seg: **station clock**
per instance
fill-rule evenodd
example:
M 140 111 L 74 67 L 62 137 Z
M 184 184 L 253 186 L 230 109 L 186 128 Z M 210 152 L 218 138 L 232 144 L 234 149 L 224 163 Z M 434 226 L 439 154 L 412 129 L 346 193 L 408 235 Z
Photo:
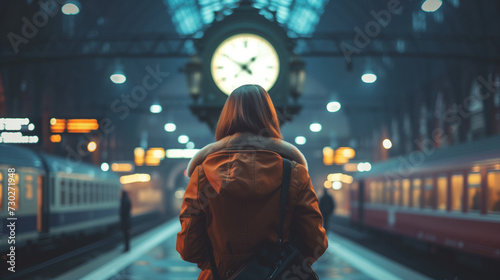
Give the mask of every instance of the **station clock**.
M 275 47 L 266 39 L 256 34 L 248 33 L 239 33 L 230 36 L 220 43 L 215 50 L 210 61 L 210 70 L 211 76 L 216 86 L 224 93 L 228 95 L 236 88 L 244 84 L 259 84 L 268 91 L 273 87 L 278 78 L 280 70 L 280 59 Z

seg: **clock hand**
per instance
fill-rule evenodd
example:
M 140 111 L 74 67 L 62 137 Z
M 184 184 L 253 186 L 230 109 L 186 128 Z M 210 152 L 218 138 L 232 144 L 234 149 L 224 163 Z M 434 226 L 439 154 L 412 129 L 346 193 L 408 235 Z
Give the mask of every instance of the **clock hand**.
M 232 58 L 226 54 L 223 54 L 223 56 L 227 58 L 233 62 L 234 63 L 240 66 L 241 67 L 243 67 L 244 64 L 240 63 L 241 62 L 236 61 Z

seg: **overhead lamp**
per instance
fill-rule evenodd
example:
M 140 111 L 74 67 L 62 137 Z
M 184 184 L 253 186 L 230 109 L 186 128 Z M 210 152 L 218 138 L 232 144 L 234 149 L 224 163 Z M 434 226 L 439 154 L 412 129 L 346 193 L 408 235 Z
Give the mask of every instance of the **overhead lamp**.
M 181 144 L 187 144 L 185 143 L 189 142 L 189 137 L 186 135 L 180 135 L 178 138 L 178 142 Z
M 115 73 L 111 75 L 110 78 L 111 81 L 116 84 L 123 84 L 126 80 L 126 76 L 122 73 Z
M 377 80 L 377 76 L 375 74 L 371 73 L 366 73 L 364 74 L 363 74 L 361 78 L 364 83 L 373 83 Z
M 66 15 L 75 15 L 79 14 L 81 6 L 80 2 L 77 0 L 69 0 L 61 7 L 61 11 Z
M 322 125 L 319 123 L 312 123 L 310 126 L 310 130 L 313 132 L 318 132 L 322 130 Z
M 195 143 L 191 141 L 190 141 L 186 144 L 186 148 L 189 149 L 194 149 L 195 147 Z
M 441 6 L 442 4 L 442 0 L 425 0 L 422 5 L 421 8 L 424 12 L 434 12 L 438 10 Z
M 173 123 L 166 123 L 164 127 L 165 131 L 170 132 L 174 132 L 176 129 L 176 125 Z
M 150 106 L 150 112 L 153 113 L 158 113 L 162 112 L 162 106 L 160 104 L 156 103 Z
M 341 104 L 339 102 L 335 101 L 331 102 L 329 102 L 326 107 L 329 112 L 336 112 L 340 110 L 341 106 Z
M 88 143 L 87 148 L 89 152 L 94 152 L 96 150 L 97 146 L 96 142 L 94 141 L 92 141 Z
M 101 165 L 101 170 L 105 172 L 109 170 L 109 164 L 105 162 L 104 161 Z
M 370 163 L 368 162 L 359 162 L 357 166 L 357 170 L 360 172 L 366 172 L 370 171 L 372 167 Z
M 391 143 L 390 139 L 384 139 L 382 143 L 383 147 L 386 149 L 390 149 L 392 146 L 392 141 Z
M 111 75 L 110 74 L 110 79 L 113 83 L 118 84 L 122 84 L 126 81 L 126 77 L 123 69 L 123 65 L 121 63 L 120 59 L 116 59 L 114 62 L 112 71 L 113 71 Z
M 306 142 L 306 138 L 303 136 L 297 136 L 295 139 L 295 143 L 298 145 L 304 145 Z

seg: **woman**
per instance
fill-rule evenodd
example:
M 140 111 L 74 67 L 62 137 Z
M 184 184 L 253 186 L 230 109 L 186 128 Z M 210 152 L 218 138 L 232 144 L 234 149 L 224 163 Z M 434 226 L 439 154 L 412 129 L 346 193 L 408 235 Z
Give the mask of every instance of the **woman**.
M 213 249 L 213 254 L 221 279 L 228 279 L 240 267 L 249 261 L 258 245 L 264 242 L 277 242 L 281 182 L 282 178 L 282 157 L 291 159 L 292 165 L 287 212 L 284 228 L 285 241 L 294 241 L 301 252 L 310 264 L 317 260 L 323 253 L 328 245 L 316 196 L 308 173 L 306 160 L 297 148 L 282 140 L 277 115 L 268 93 L 259 85 L 245 85 L 234 90 L 228 98 L 221 113 L 216 130 L 216 142 L 208 145 L 198 152 L 188 165 L 188 174 L 190 181 L 186 190 L 180 214 L 181 230 L 178 234 L 176 248 L 184 260 L 195 263 L 203 270 L 198 279 L 213 279 L 207 252 L 207 235 Z

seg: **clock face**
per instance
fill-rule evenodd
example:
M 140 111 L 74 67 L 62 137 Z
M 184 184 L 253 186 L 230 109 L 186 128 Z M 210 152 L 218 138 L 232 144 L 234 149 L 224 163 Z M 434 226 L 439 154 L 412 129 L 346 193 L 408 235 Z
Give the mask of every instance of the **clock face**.
M 244 84 L 256 84 L 260 85 L 268 91 L 275 83 L 279 74 L 279 57 L 274 47 L 265 39 L 257 35 L 248 33 L 243 33 L 231 36 L 224 40 L 216 49 L 212 57 L 210 67 L 212 76 L 215 83 L 221 91 L 228 95 L 235 89 Z

